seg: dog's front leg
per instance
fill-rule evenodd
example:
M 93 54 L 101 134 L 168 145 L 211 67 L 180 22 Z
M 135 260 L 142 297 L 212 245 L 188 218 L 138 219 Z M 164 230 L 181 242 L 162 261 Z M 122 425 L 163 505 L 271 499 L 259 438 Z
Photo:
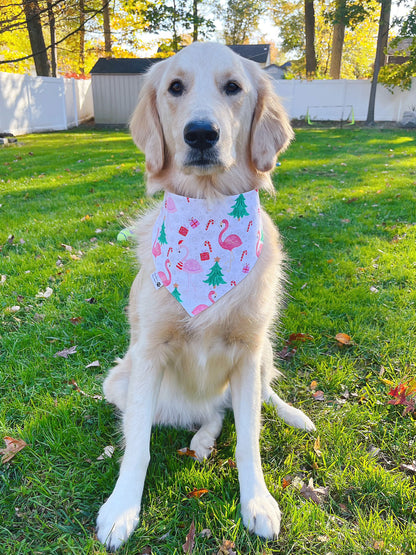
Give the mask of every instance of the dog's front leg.
M 132 349 L 132 367 L 127 398 L 127 405 L 123 417 L 123 427 L 126 445 L 118 479 L 112 494 L 100 510 L 97 521 L 97 538 L 111 550 L 115 550 L 127 540 L 138 524 L 142 494 L 147 469 L 150 458 L 150 438 L 153 419 L 163 374 L 162 370 L 146 356 L 139 344 Z
M 230 380 L 233 407 L 237 436 L 236 457 L 240 487 L 241 512 L 244 525 L 252 532 L 260 536 L 272 539 L 278 536 L 280 529 L 280 511 L 276 501 L 269 492 L 266 486 L 261 466 L 259 443 L 261 403 L 261 392 L 260 353 L 249 353 L 240 368 L 234 372 Z

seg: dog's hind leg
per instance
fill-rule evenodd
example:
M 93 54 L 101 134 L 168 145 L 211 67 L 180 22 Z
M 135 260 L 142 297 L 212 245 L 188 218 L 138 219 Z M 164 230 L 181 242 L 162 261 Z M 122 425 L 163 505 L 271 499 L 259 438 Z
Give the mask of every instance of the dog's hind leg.
M 110 371 L 103 384 L 103 389 L 105 397 L 107 401 L 114 404 L 122 412 L 124 412 L 126 408 L 128 387 L 131 369 L 131 364 L 129 351 L 123 359 L 117 359 L 116 364 Z
M 273 379 L 279 373 L 274 369 L 273 358 L 273 353 L 271 344 L 268 339 L 264 345 L 262 356 L 262 366 L 261 370 L 262 376 L 262 399 L 266 404 L 270 404 L 275 407 L 279 417 L 290 426 L 308 431 L 312 431 L 316 429 L 312 421 L 300 410 L 290 405 L 284 401 L 275 393 L 270 384 Z
M 200 429 L 196 433 L 191 440 L 190 449 L 194 451 L 197 458 L 201 462 L 210 456 L 214 447 L 215 441 L 221 432 L 223 420 L 223 411 L 215 412 L 210 419 L 202 425 Z

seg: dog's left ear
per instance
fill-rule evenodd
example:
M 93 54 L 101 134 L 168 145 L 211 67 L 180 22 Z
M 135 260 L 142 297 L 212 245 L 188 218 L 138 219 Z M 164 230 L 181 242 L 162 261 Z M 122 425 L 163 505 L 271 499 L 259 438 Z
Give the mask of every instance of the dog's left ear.
M 258 96 L 251 129 L 251 140 L 250 144 L 252 161 L 257 170 L 261 172 L 267 172 L 272 170 L 275 166 L 278 153 L 286 149 L 294 135 L 287 115 L 278 97 L 274 91 L 272 83 L 268 76 L 263 74 L 263 70 L 258 69 L 256 73 L 257 88 Z

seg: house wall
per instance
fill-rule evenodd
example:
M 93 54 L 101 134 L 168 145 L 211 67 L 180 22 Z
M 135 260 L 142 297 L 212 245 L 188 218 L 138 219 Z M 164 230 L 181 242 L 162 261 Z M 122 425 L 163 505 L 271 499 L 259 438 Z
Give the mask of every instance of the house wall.
M 93 109 L 91 87 L 90 81 L 47 77 L 36 77 L 25 75 L 6 73 L 0 73 L 0 132 L 8 132 L 16 135 L 28 133 L 55 130 L 63 130 L 76 125 L 83 121 L 93 117 Z
M 127 75 L 119 74 L 115 75 L 97 74 L 92 74 L 92 86 L 95 123 L 98 124 L 123 125 L 127 124 L 137 103 L 139 93 L 141 89 L 144 79 L 144 75 L 131 74 Z
M 356 121 L 366 121 L 371 83 L 367 80 L 318 80 L 312 81 L 290 80 L 275 80 L 274 85 L 275 89 L 288 113 L 291 119 L 304 119 L 308 114 L 311 120 L 332 120 L 336 121 L 350 119 L 353 112 Z M 411 106 L 416 104 L 416 79 L 414 79 L 412 88 L 409 92 L 397 89 L 392 93 L 379 83 L 377 87 L 375 110 L 375 121 L 391 121 L 396 122 L 402 119 L 404 111 L 409 110 Z

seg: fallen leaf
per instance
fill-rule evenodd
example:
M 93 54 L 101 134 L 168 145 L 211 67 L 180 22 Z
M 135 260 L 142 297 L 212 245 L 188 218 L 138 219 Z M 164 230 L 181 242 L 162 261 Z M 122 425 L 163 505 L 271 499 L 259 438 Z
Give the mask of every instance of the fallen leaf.
M 95 361 L 94 361 L 88 364 L 85 368 L 99 367 L 101 366 L 99 361 L 97 360 Z
M 140 555 L 152 555 L 152 550 L 150 545 L 147 545 L 141 553 Z
M 289 476 L 287 476 L 282 479 L 282 488 L 284 489 L 291 485 L 292 481 L 292 478 Z
M 186 496 L 189 498 L 199 498 L 203 495 L 207 493 L 208 493 L 209 490 L 204 488 L 198 489 L 194 488 L 192 491 L 187 493 Z
M 291 349 L 288 345 L 285 345 L 281 351 L 277 353 L 277 355 L 280 359 L 285 360 L 291 360 L 295 355 L 297 351 L 297 350 L 296 346 Z
M 400 469 L 411 473 L 416 474 L 416 459 L 412 464 L 408 465 L 406 464 L 402 464 L 400 465 Z
M 3 439 L 7 447 L 0 449 L 0 454 L 3 455 L 1 460 L 3 464 L 8 462 L 13 459 L 15 455 L 28 445 L 21 439 L 17 439 L 7 436 Z
M 40 291 L 38 292 L 40 293 L 36 294 L 36 298 L 49 298 L 53 293 L 53 289 L 49 287 L 48 286 L 44 292 Z
M 335 338 L 339 344 L 346 345 L 352 345 L 353 343 L 353 342 L 350 336 L 344 333 L 338 333 L 335 337 Z
M 66 359 L 67 359 L 69 355 L 74 354 L 77 352 L 77 346 L 72 346 L 68 348 L 58 352 L 54 354 L 54 357 L 62 357 Z
M 373 547 L 376 550 L 380 550 L 384 549 L 384 541 L 375 541 Z
M 195 543 L 195 526 L 194 521 L 193 519 L 188 533 L 186 537 L 186 542 L 182 545 L 184 553 L 190 554 L 193 552 L 193 548 Z
M 236 468 L 237 466 L 235 461 L 231 459 L 227 459 L 229 460 L 227 461 L 229 466 L 232 468 Z
M 323 401 L 325 400 L 325 396 L 323 391 L 319 390 L 317 391 L 312 393 L 314 400 L 319 401 Z
M 7 307 L 5 308 L 5 312 L 10 313 L 15 313 L 19 311 L 21 307 L 18 305 L 13 305 L 15 306 Z
M 185 447 L 178 450 L 177 449 L 177 453 L 181 456 L 187 456 L 196 460 L 197 460 L 197 457 L 195 451 L 188 448 L 189 447 Z
M 223 539 L 223 543 L 220 547 L 218 553 L 217 551 L 217 555 L 236 555 L 236 552 L 234 551 L 235 545 L 235 543 L 229 540 L 228 540 Z
M 15 236 L 11 234 L 11 235 L 8 236 L 7 243 L 12 244 L 13 244 L 13 243 Z
M 72 252 L 73 249 L 72 246 L 62 243 L 61 242 L 61 247 L 63 247 L 66 251 L 71 252 Z
M 322 488 L 324 487 L 314 487 L 313 481 L 312 477 L 309 482 L 307 487 L 304 483 L 300 491 L 300 493 L 305 499 L 310 500 L 317 504 L 322 504 L 325 500 L 325 499 L 329 494 L 329 487 Z
M 72 317 L 74 318 L 70 318 L 70 322 L 74 325 L 77 325 L 81 323 L 83 319 L 82 317 Z
M 107 458 L 112 458 L 113 455 L 115 450 L 114 446 L 113 446 L 110 445 L 105 447 L 102 454 L 98 457 L 97 456 L 97 460 L 103 460 Z
M 304 333 L 294 333 L 289 336 L 289 343 L 292 343 L 298 341 L 304 342 L 307 341 L 313 341 L 313 337 L 311 335 Z
M 90 217 L 87 213 L 87 215 L 81 218 L 81 221 L 85 221 L 90 219 Z
M 310 385 L 310 389 L 313 391 L 317 389 L 316 388 L 318 384 L 319 383 L 315 380 L 313 380 Z
M 7 276 L 2 274 L 0 278 L 0 284 L 2 284 L 3 285 L 6 281 L 7 280 Z
M 212 531 L 210 529 L 206 528 L 201 531 L 199 535 L 202 537 L 210 538 L 212 535 Z
M 90 304 L 96 304 L 97 302 L 97 300 L 93 297 L 85 299 L 85 303 L 86 302 Z

